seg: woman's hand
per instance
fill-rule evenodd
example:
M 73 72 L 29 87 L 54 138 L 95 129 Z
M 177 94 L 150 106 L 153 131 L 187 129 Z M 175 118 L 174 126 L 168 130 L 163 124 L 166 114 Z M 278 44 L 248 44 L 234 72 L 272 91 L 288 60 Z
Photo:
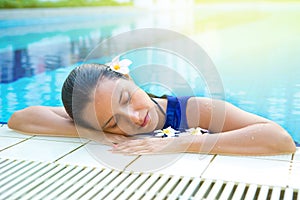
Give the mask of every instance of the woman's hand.
M 188 140 L 184 140 L 183 137 L 177 138 L 179 137 L 174 137 L 170 138 L 153 138 L 139 139 L 127 141 L 118 144 L 114 146 L 115 147 L 111 150 L 113 153 L 117 153 L 129 155 L 135 155 L 154 154 L 177 153 L 185 152 L 187 152 L 186 151 L 190 144 L 185 142 Z M 190 140 L 194 137 L 189 137 Z

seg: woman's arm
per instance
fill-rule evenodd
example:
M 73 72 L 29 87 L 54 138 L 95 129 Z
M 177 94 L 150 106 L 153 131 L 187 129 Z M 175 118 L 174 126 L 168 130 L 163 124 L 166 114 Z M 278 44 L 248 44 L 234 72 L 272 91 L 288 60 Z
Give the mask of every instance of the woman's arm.
M 77 131 L 71 118 L 68 116 L 63 107 L 34 106 L 32 106 L 22 110 L 16 111 L 11 117 L 8 122 L 8 127 L 17 131 L 27 134 L 39 135 L 56 136 L 74 137 L 78 137 Z
M 291 136 L 280 126 L 274 122 L 254 114 L 242 110 L 227 102 L 218 100 L 214 100 L 207 98 L 196 98 L 191 99 L 192 103 L 198 105 L 200 115 L 199 118 L 198 126 L 214 131 L 219 134 L 210 134 L 193 141 L 197 145 L 192 145 L 188 150 L 194 152 L 196 151 L 229 154 L 240 154 L 244 155 L 255 154 L 255 155 L 289 153 L 295 152 L 296 148 Z
M 113 151 L 117 153 L 142 154 L 163 153 L 185 152 L 217 154 L 232 155 L 269 155 L 289 153 L 295 152 L 296 148 L 291 136 L 281 127 L 276 123 L 256 115 L 249 113 L 238 108 L 227 102 L 205 98 L 191 98 L 188 103 L 187 110 L 188 122 L 190 126 L 205 128 L 215 132 L 215 134 L 208 134 L 193 136 L 184 136 L 177 138 L 153 138 L 142 140 L 137 140 L 119 144 Z
M 32 106 L 16 112 L 11 116 L 8 122 L 8 127 L 15 130 L 26 134 L 35 135 L 51 136 L 74 137 L 81 137 L 99 142 L 105 144 L 112 145 L 113 143 L 117 143 L 129 140 L 126 136 L 111 134 L 93 130 L 78 126 L 75 126 L 72 119 L 68 115 L 63 107 L 36 106 Z

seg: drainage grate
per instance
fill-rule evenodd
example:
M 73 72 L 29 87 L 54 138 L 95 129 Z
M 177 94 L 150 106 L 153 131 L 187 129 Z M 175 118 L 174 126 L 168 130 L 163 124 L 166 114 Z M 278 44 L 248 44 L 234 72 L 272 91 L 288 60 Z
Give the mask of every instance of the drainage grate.
M 122 172 L 109 169 L 102 169 L 69 165 L 31 161 L 27 161 L 4 159 L 0 159 L 0 199 L 86 199 L 178 199 L 256 199 L 285 199 L 300 200 L 299 189 L 295 190 L 290 188 L 273 187 L 250 184 L 210 180 L 198 178 L 164 175 L 158 174 Z

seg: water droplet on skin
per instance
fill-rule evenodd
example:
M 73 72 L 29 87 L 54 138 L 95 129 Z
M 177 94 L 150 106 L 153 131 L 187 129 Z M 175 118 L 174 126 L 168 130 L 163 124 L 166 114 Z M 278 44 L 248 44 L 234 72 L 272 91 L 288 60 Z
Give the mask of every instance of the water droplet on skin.
M 205 107 L 209 110 L 213 109 L 212 108 L 209 104 L 210 103 L 205 103 Z

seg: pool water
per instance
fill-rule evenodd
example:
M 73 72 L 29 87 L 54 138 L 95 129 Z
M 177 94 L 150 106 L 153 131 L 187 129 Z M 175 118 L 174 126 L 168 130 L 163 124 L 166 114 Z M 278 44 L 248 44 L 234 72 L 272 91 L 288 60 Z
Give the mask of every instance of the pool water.
M 91 12 L 87 9 L 83 9 L 80 13 L 80 17 L 73 15 L 68 12 L 68 16 L 44 16 L 40 18 L 31 17 L 16 19 L 0 19 L 0 89 L 1 93 L 0 104 L 0 122 L 6 122 L 14 111 L 33 105 L 61 106 L 60 92 L 63 81 L 76 64 L 84 61 L 88 54 L 100 41 L 123 32 L 146 27 L 166 28 L 184 34 L 194 40 L 208 53 L 215 65 L 222 80 L 225 93 L 225 99 L 241 108 L 275 121 L 287 129 L 295 141 L 300 141 L 300 81 L 300 27 L 297 22 L 300 17 L 300 5 L 287 3 L 282 5 L 272 4 L 253 4 L 249 5 L 237 4 L 215 4 L 198 6 L 188 12 L 147 11 L 136 9 L 124 9 L 120 12 Z M 203 82 L 190 71 L 185 74 L 196 95 L 205 95 Z M 180 70 L 181 62 L 173 59 L 171 63 L 175 70 Z M 130 56 L 134 63 L 139 63 L 141 56 Z M 160 93 L 154 87 L 144 89 Z M 163 56 L 157 56 L 156 59 L 163 59 Z

